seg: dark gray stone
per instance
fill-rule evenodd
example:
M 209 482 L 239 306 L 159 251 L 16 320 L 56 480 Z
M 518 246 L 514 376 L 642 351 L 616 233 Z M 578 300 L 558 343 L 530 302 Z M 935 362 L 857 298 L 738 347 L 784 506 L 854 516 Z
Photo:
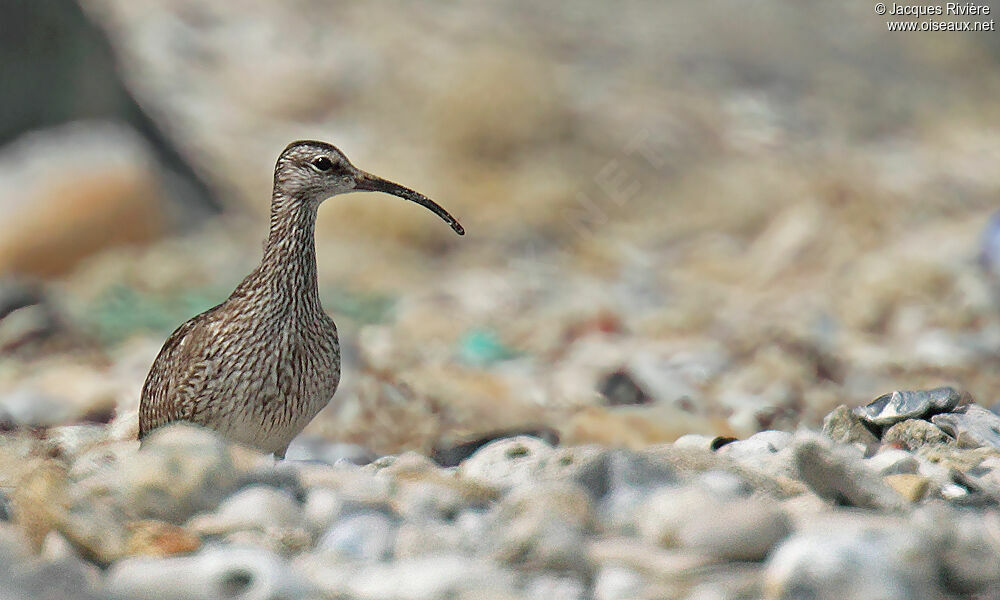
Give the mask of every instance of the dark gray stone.
M 648 404 L 654 399 L 647 392 L 626 370 L 619 370 L 605 376 L 598 386 L 599 391 L 606 401 L 606 405 L 613 406 Z
M 907 419 L 919 419 L 950 411 L 957 407 L 962 395 L 959 391 L 950 387 L 940 387 L 929 390 L 909 391 L 894 391 L 878 398 L 864 407 L 856 407 L 853 412 L 865 421 L 879 427 L 887 427 Z
M 1000 449 L 1000 416 L 978 405 L 973 404 L 951 413 L 937 415 L 932 418 L 932 422 L 949 435 L 955 439 L 959 447 L 966 448 L 976 448 L 986 446 Z

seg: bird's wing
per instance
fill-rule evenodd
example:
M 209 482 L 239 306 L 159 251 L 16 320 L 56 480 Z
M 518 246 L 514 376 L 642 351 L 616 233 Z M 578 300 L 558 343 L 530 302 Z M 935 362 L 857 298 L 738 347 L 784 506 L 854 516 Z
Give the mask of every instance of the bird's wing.
M 141 439 L 152 430 L 167 423 L 183 419 L 188 419 L 211 376 L 212 327 L 221 304 L 189 320 L 176 329 L 166 341 L 153 363 L 142 390 L 139 413 L 139 438 Z

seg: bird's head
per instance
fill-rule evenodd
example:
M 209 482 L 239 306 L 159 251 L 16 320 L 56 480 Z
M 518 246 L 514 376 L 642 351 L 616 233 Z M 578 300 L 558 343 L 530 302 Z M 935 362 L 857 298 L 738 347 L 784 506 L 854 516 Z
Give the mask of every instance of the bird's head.
M 460 235 L 464 235 L 464 230 L 457 220 L 438 204 L 413 190 L 363 171 L 354 166 L 339 149 L 329 144 L 318 141 L 296 141 L 287 146 L 278 159 L 275 170 L 275 191 L 285 196 L 303 201 L 319 203 L 332 196 L 355 191 L 374 191 L 387 193 L 419 204 L 432 211 L 450 225 L 453 230 Z

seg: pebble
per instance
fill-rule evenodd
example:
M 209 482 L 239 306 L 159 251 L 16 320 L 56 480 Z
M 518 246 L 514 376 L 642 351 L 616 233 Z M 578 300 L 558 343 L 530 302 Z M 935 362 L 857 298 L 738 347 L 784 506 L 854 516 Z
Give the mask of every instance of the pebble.
M 7 595 L 13 590 L 17 590 L 24 595 L 11 594 L 10 598 L 18 600 L 61 598 L 77 600 L 87 600 L 100 598 L 97 593 L 101 574 L 97 568 L 74 555 L 47 561 L 33 561 L 10 573 L 11 579 L 8 587 L 3 587 L 0 596 L 4 600 L 8 599 Z M 0 575 L 0 584 L 3 584 L 3 575 Z
M 547 459 L 551 456 L 553 449 L 549 444 L 537 438 L 529 436 L 519 436 L 494 441 L 482 447 L 459 465 L 458 472 L 461 477 L 505 490 L 531 482 L 535 478 Z
M 466 555 L 454 554 L 442 554 L 402 559 L 387 563 L 348 564 L 338 565 L 314 556 L 301 563 L 301 567 L 316 587 L 328 597 L 344 597 L 359 600 L 435 600 L 443 598 L 497 600 L 516 597 L 517 579 L 515 573 L 498 566 L 493 562 Z
M 303 517 L 305 522 L 313 533 L 325 530 L 344 510 L 343 501 L 338 493 L 332 489 L 320 487 L 310 490 L 307 494 L 303 509 Z
M 364 511 L 346 515 L 337 520 L 329 530 L 321 536 L 316 546 L 318 551 L 334 553 L 345 558 L 366 561 L 386 560 L 391 556 L 395 541 L 397 525 L 395 518 L 380 511 Z
M 720 448 L 719 452 L 737 459 L 745 458 L 746 459 L 757 458 L 777 453 L 789 446 L 793 439 L 793 434 L 782 431 L 761 431 L 744 440 L 735 441 Z
M 883 481 L 903 497 L 912 502 L 917 502 L 925 497 L 930 486 L 930 480 L 924 476 L 912 473 L 893 473 L 883 477 Z
M 41 427 L 51 427 L 64 424 L 72 419 L 74 415 L 72 404 L 63 399 L 43 393 L 20 389 L 8 393 L 0 397 L 0 425 L 8 429 L 20 427 L 30 428 Z
M 977 448 L 985 446 L 1000 449 L 1000 416 L 974 403 L 952 413 L 937 415 L 931 421 L 947 434 L 956 440 L 959 447 L 968 448 Z
M 588 564 L 580 550 L 585 541 L 585 535 L 592 527 L 593 514 L 591 497 L 582 488 L 571 483 L 551 482 L 515 490 L 507 495 L 495 509 L 491 556 L 506 564 L 519 564 L 532 569 L 585 572 Z
M 878 443 L 878 439 L 872 431 L 866 427 L 859 416 L 845 405 L 840 405 L 823 419 L 822 433 L 834 441 L 850 444 L 855 444 L 865 447 Z
M 674 442 L 674 446 L 680 448 L 693 448 L 711 450 L 715 448 L 717 444 L 717 436 L 690 433 L 681 436 Z
M 624 450 L 612 450 L 605 454 L 605 482 L 603 487 L 606 491 L 601 499 L 600 508 L 605 514 L 611 516 L 611 526 L 619 526 L 617 517 L 628 514 L 639 505 L 651 494 L 662 488 L 676 484 L 679 480 L 676 470 L 666 461 L 654 455 Z
M 631 569 L 618 566 L 604 566 L 598 572 L 594 583 L 593 594 L 594 600 L 625 600 L 642 597 L 641 592 L 645 585 L 642 577 Z
M 474 554 L 479 551 L 485 537 L 490 534 L 486 517 L 481 511 L 470 511 L 457 516 L 454 523 L 436 522 L 402 522 L 396 531 L 395 540 L 392 552 L 396 558 L 412 558 L 426 555 L 464 553 Z
M 188 557 L 162 558 L 130 558 L 118 562 L 108 571 L 103 591 L 109 598 L 127 600 L 223 600 L 268 598 L 287 600 L 297 600 L 309 597 L 311 587 L 304 577 L 273 553 L 258 548 L 216 547 Z
M 338 443 L 331 443 L 322 438 L 300 435 L 291 442 L 285 456 L 285 461 L 313 461 L 331 465 L 344 461 L 359 465 L 365 465 L 371 462 L 376 458 L 371 452 L 356 444 Z
M 956 441 L 935 424 L 921 419 L 907 419 L 891 426 L 882 435 L 882 444 L 897 446 L 903 449 L 912 451 L 929 444 L 951 444 Z
M 105 426 L 90 424 L 82 424 L 48 428 L 46 434 L 45 447 L 51 455 L 59 455 L 69 458 L 74 458 L 87 450 L 105 442 L 107 438 L 107 431 Z
M 881 480 L 877 474 L 864 464 L 862 454 L 850 446 L 833 446 L 826 438 L 809 435 L 796 440 L 793 446 L 794 458 L 800 478 L 818 495 L 838 504 L 880 510 L 897 510 L 905 507 L 904 499 Z
M 995 525 L 983 508 L 1000 502 L 1000 452 L 991 445 L 963 448 L 938 426 L 922 419 L 907 419 L 885 429 L 882 445 L 840 442 L 818 433 L 764 431 L 713 449 L 711 444 L 665 444 L 638 451 L 593 445 L 556 447 L 529 435 L 497 439 L 482 446 L 457 466 L 447 469 L 415 451 L 379 458 L 362 467 L 345 460 L 274 460 L 227 443 L 212 432 L 184 424 L 163 429 L 148 437 L 141 450 L 135 441 L 64 443 L 55 440 L 96 437 L 96 425 L 59 427 L 50 439 L 14 438 L 0 450 L 0 464 L 18 465 L 23 473 L 10 508 L 18 530 L 42 547 L 46 563 L 84 565 L 97 597 L 148 598 L 310 597 L 310 593 L 355 598 L 482 598 L 787 597 L 802 590 L 822 600 L 830 589 L 847 590 L 856 598 L 922 598 L 923 588 L 957 595 L 982 593 L 1000 570 L 1000 551 L 987 536 Z M 33 448 L 63 448 L 54 459 L 27 459 Z M 977 406 L 971 405 L 931 418 L 976 416 Z M 861 423 L 856 415 L 837 408 L 836 417 Z M 45 582 L 47 570 L 25 570 Z M 94 575 L 99 567 L 108 569 L 103 583 Z M 957 429 L 953 431 L 965 445 L 974 445 Z M 947 574 L 927 583 L 927 573 Z
M 175 424 L 156 430 L 146 437 L 141 451 L 124 455 L 121 464 L 111 465 L 94 477 L 116 484 L 112 492 L 137 518 L 151 518 L 179 524 L 197 512 L 213 508 L 237 486 L 239 477 L 227 448 L 228 444 L 218 435 L 206 429 L 184 424 Z
M 150 520 L 132 521 L 128 526 L 130 536 L 127 543 L 126 554 L 130 556 L 142 555 L 149 556 L 167 556 L 193 553 L 201 547 L 202 543 L 200 537 L 188 529 L 160 521 Z
M 862 527 L 844 528 L 843 522 L 821 531 L 796 533 L 779 546 L 767 562 L 764 573 L 764 595 L 765 599 L 808 598 L 819 600 L 937 600 L 940 596 L 931 551 L 915 532 L 873 530 Z
M 298 502 L 286 492 L 276 488 L 259 485 L 255 485 L 240 490 L 224 500 L 214 512 L 194 516 L 188 523 L 188 528 L 202 536 L 221 535 L 238 531 L 254 530 L 264 532 L 270 532 L 286 529 L 295 529 L 303 527 L 302 509 Z
M 581 579 L 573 577 L 546 574 L 532 578 L 525 586 L 525 597 L 530 599 L 545 600 L 584 600 L 587 596 L 587 586 Z
M 608 476 L 608 458 L 606 450 L 596 445 L 587 445 L 556 448 L 543 465 L 539 477 L 544 480 L 565 481 L 571 481 L 579 485 L 590 493 L 595 501 L 600 499 L 608 492 L 610 483 Z
M 953 525 L 944 534 L 944 539 L 942 545 L 941 560 L 945 586 L 954 594 L 966 596 L 977 594 L 995 594 L 1000 577 L 1000 538 L 996 535 L 1000 528 L 1000 518 L 994 510 L 981 515 L 946 514 L 938 515 L 936 523 L 946 522 Z
M 881 396 L 867 405 L 854 409 L 855 414 L 868 423 L 880 427 L 887 427 L 907 419 L 918 419 L 927 418 L 940 413 L 948 412 L 957 407 L 962 396 L 958 390 L 950 387 L 941 387 L 929 390 L 911 391 L 895 391 Z
M 762 431 L 744 440 L 732 442 L 718 449 L 718 454 L 729 458 L 774 477 L 795 477 L 795 467 L 792 460 L 792 450 L 788 447 L 794 437 L 791 433 L 776 431 Z
M 676 536 L 678 545 L 704 554 L 720 561 L 760 561 L 767 557 L 772 548 L 791 533 L 791 523 L 786 514 L 772 501 L 746 498 L 722 503 L 709 503 L 688 514 L 678 530 Z
M 914 455 L 906 451 L 889 448 L 881 451 L 865 461 L 866 466 L 882 476 L 903 473 L 912 474 L 917 472 L 919 468 L 919 461 Z

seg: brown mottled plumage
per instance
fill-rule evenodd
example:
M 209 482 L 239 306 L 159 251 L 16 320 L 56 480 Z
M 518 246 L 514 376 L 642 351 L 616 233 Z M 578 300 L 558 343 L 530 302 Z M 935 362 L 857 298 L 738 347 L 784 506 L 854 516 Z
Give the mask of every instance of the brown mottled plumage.
M 322 309 L 317 290 L 314 226 L 319 204 L 328 197 L 353 191 L 381 191 L 411 200 L 435 212 L 459 234 L 465 234 L 460 224 L 440 206 L 414 191 L 356 169 L 338 149 L 321 141 L 301 141 L 290 144 L 280 155 L 275 170 L 269 234 L 261 264 L 243 280 L 227 300 L 182 324 L 166 341 L 149 372 L 142 391 L 139 415 L 139 438 L 165 423 L 186 420 L 217 430 L 228 438 L 283 457 L 290 442 L 332 398 L 340 378 L 340 355 L 336 326 Z

